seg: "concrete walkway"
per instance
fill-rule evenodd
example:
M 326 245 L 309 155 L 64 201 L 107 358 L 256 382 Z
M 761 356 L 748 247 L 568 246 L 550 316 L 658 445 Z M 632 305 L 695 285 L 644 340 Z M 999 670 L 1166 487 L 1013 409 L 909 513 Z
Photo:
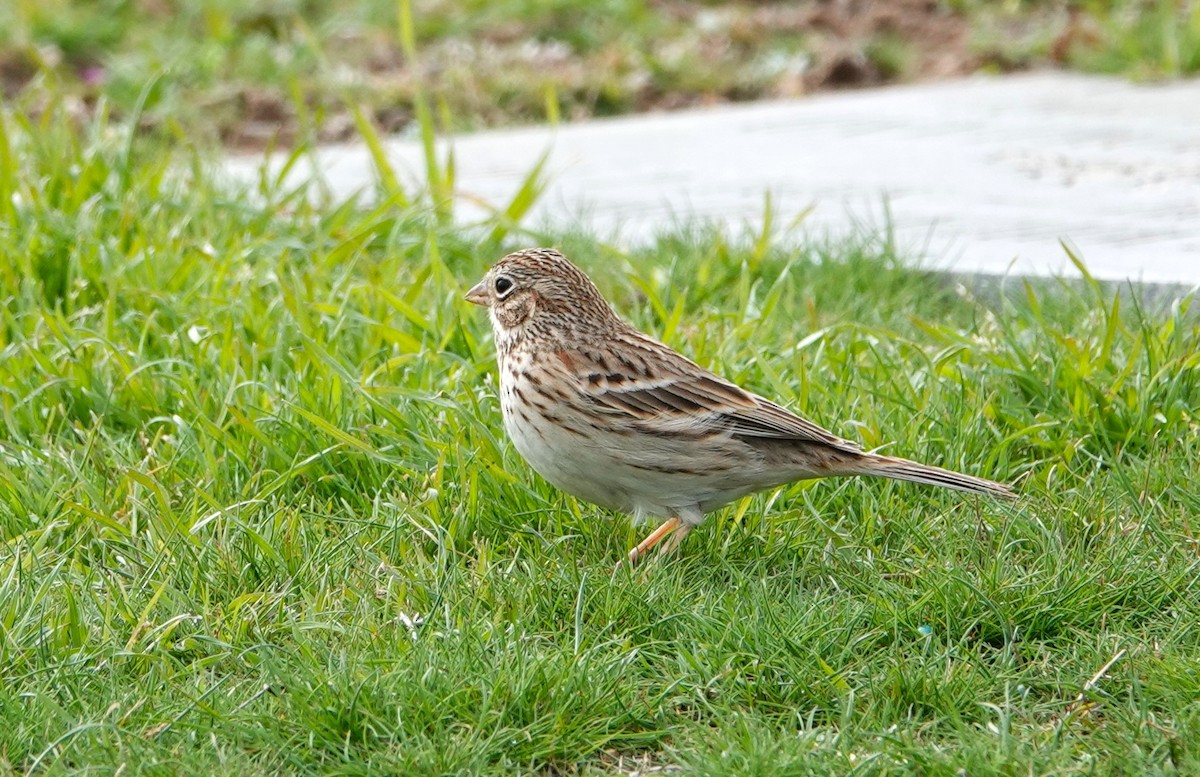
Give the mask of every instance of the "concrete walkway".
M 761 221 L 764 191 L 772 192 L 779 224 L 812 206 L 803 228 L 829 234 L 882 229 L 890 222 L 901 248 L 930 265 L 967 273 L 1075 274 L 1057 241 L 1070 241 L 1097 277 L 1200 284 L 1200 79 L 1158 86 L 1133 85 L 1121 80 L 1055 73 L 1007 77 L 978 77 L 959 81 L 822 95 L 811 98 L 466 135 L 453 138 L 464 217 L 470 217 L 473 197 L 503 206 L 542 153 L 550 148 L 550 185 L 528 222 L 536 224 L 578 225 L 627 242 L 638 241 L 674 221 L 711 218 L 735 228 Z M 318 155 L 320 171 L 336 194 L 345 195 L 369 187 L 374 174 L 364 146 L 322 148 Z M 422 168 L 419 146 L 407 139 L 387 143 L 396 167 L 417 182 Z M 261 160 L 232 159 L 228 169 L 239 178 L 251 177 Z

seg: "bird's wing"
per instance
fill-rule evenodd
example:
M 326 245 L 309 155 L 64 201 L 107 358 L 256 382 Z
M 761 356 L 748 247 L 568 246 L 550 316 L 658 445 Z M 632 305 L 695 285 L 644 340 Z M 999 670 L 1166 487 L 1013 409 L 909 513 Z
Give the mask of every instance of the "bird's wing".
M 703 427 L 728 429 L 735 436 L 821 443 L 847 451 L 860 451 L 862 446 L 837 436 L 825 429 L 704 369 L 659 343 L 639 337 L 635 342 L 624 341 L 616 348 L 574 350 L 558 355 L 578 380 L 578 388 L 594 410 L 641 421 L 678 422 L 680 431 L 691 422 Z

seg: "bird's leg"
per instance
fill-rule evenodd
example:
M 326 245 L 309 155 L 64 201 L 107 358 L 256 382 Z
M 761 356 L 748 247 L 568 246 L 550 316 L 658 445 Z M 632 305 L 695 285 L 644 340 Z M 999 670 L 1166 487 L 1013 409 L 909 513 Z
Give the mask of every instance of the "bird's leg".
M 630 566 L 635 566 L 647 552 L 653 548 L 669 535 L 685 524 L 677 517 L 673 516 L 661 524 L 649 535 L 635 547 L 629 551 L 628 559 Z
M 658 546 L 657 555 L 662 556 L 672 553 L 676 550 L 694 527 L 692 524 L 682 520 L 677 529 Z

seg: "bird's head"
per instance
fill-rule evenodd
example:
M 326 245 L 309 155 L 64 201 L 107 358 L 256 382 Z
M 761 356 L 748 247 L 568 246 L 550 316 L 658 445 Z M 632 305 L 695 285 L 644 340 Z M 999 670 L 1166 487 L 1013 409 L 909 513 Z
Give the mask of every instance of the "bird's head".
M 604 329 L 619 321 L 592 281 L 555 249 L 533 248 L 510 253 L 495 264 L 465 296 L 468 301 L 488 308 L 494 331 L 498 339 L 508 340 L 529 329 L 542 330 L 542 335 L 553 334 L 555 330 L 572 329 Z

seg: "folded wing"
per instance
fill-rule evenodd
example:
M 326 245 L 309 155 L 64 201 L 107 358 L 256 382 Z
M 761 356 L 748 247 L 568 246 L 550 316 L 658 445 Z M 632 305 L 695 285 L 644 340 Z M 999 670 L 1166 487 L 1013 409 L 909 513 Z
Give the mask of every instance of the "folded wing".
M 573 352 L 562 361 L 571 365 L 579 381 L 579 389 L 596 411 L 643 421 L 678 422 L 681 428 L 691 421 L 701 427 L 726 429 L 738 437 L 787 440 L 824 444 L 848 452 L 859 452 L 862 446 L 837 436 L 825 429 L 704 369 L 660 344 L 640 338 L 632 343 L 621 343 L 628 347 L 601 352 L 592 350 Z

